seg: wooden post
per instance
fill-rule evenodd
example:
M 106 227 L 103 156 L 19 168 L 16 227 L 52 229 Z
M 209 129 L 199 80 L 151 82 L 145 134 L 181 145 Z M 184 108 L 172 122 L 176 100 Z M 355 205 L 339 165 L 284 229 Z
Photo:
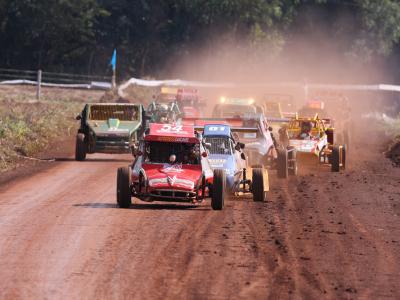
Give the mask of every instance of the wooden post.
M 41 88 L 42 74 L 42 70 L 38 70 L 37 77 L 37 84 L 36 97 L 38 101 L 40 100 L 41 92 Z
M 116 87 L 116 71 L 114 67 L 113 71 L 112 80 L 112 89 L 114 90 Z

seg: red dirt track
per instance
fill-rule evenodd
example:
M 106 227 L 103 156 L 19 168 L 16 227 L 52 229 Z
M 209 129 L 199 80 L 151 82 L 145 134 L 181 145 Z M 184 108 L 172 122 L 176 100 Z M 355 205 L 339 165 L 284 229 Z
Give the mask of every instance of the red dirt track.
M 116 168 L 129 163 L 129 156 L 91 155 L 87 161 L 81 163 L 71 160 L 57 161 L 52 167 L 0 186 L 0 299 L 147 299 L 151 298 L 166 299 L 231 299 L 322 299 L 399 299 L 400 265 L 400 168 L 395 168 L 371 146 L 351 150 L 370 149 L 353 158 L 349 170 L 335 175 L 324 169 L 312 173 L 306 172 L 296 178 L 280 181 L 271 171 L 269 199 L 264 203 L 255 203 L 248 199 L 229 199 L 223 212 L 212 211 L 208 202 L 199 207 L 183 205 L 135 202 L 131 209 L 117 209 L 115 203 Z

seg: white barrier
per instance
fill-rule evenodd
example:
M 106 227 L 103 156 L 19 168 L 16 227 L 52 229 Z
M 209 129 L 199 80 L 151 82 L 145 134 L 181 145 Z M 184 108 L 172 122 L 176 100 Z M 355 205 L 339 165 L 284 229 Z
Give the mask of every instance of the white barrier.
M 135 85 L 147 87 L 174 86 L 179 87 L 197 87 L 218 88 L 255 87 L 284 87 L 299 88 L 308 91 L 312 89 L 337 90 L 348 91 L 385 91 L 400 92 L 400 85 L 377 84 L 371 85 L 362 85 L 332 84 L 311 84 L 295 82 L 262 83 L 257 83 L 249 84 L 243 83 L 239 84 L 226 82 L 215 83 L 209 82 L 193 81 L 189 81 L 177 79 L 171 80 L 148 80 L 135 78 L 131 78 L 126 82 L 119 86 L 118 93 L 121 97 L 124 97 L 124 90 L 130 86 Z
M 111 89 L 111 83 L 103 82 L 92 82 L 89 84 L 61 84 L 49 83 L 41 82 L 41 86 L 48 87 L 70 88 L 75 89 L 94 89 L 107 90 Z M 0 85 L 32 85 L 37 86 L 37 81 L 27 80 L 8 80 L 6 81 L 2 81 L 1 80 Z

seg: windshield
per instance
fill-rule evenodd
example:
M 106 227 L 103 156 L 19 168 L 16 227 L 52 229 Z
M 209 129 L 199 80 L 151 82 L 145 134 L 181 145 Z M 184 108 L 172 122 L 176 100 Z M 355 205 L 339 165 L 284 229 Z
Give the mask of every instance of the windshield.
M 256 109 L 254 106 L 248 105 L 242 105 L 226 104 L 219 107 L 219 113 L 220 117 L 233 117 L 242 116 L 245 114 L 253 114 L 257 113 Z
M 135 121 L 139 119 L 139 111 L 138 106 L 128 105 L 94 105 L 90 107 L 89 116 L 89 120 L 95 120 L 104 121 L 110 119 L 118 119 L 122 121 Z
M 214 137 L 204 137 L 204 141 L 211 144 L 210 154 L 220 154 L 231 155 L 232 153 L 231 141 L 228 137 L 224 137 L 216 136 Z
M 238 133 L 240 140 L 248 140 L 257 139 L 262 137 L 262 133 L 260 129 L 260 122 L 259 120 L 251 119 L 247 119 L 249 120 L 244 120 L 243 125 L 243 127 L 256 129 L 258 130 L 253 130 L 246 132 L 240 132 Z
M 185 143 L 151 142 L 146 142 L 145 147 L 145 163 L 158 163 L 162 164 L 166 163 L 183 164 L 191 164 L 196 165 L 200 164 L 200 145 L 192 143 Z M 175 159 L 172 163 L 170 159 L 172 155 L 175 155 Z

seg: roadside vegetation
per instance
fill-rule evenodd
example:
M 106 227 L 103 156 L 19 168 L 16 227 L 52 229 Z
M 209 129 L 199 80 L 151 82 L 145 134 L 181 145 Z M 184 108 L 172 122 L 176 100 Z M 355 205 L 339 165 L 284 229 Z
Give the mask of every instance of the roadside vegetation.
M 42 152 L 48 149 L 49 145 L 63 141 L 69 136 L 75 134 L 75 129 L 77 123 L 74 117 L 82 108 L 84 97 L 80 101 L 72 96 L 74 94 L 67 91 L 53 90 L 44 95 L 40 101 L 35 100 L 34 93 L 30 90 L 23 92 L 19 91 L 24 88 L 12 88 L 18 90 L 18 92 L 10 93 L 10 89 L 1 87 L 0 92 L 0 173 L 12 169 L 27 159 L 34 158 Z M 68 95 L 73 98 L 68 100 Z

